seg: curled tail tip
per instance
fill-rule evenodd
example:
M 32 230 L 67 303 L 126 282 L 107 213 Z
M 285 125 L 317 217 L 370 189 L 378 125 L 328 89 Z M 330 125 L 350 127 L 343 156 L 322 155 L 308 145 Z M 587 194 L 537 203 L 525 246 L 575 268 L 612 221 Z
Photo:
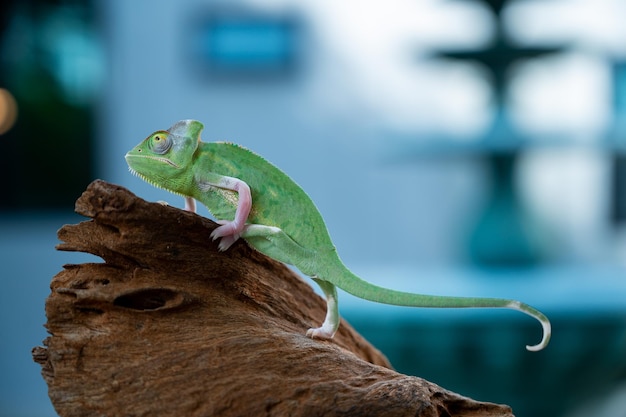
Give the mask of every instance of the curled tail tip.
M 539 343 L 535 345 L 526 345 L 526 349 L 532 352 L 537 352 L 545 348 L 550 342 L 550 336 L 552 332 L 550 328 L 550 322 L 540 322 L 543 327 L 543 337 Z
M 541 317 L 534 316 L 540 321 L 543 331 L 543 335 L 542 339 L 539 344 L 535 345 L 527 345 L 526 348 L 529 351 L 535 352 L 544 349 L 548 344 L 550 340 L 551 334 L 551 325 L 549 321 L 545 316 L 541 315 Z
M 551 325 L 549 320 L 544 314 L 537 310 L 529 306 L 518 301 L 511 301 L 507 307 L 513 308 L 531 316 L 536 319 L 541 323 L 543 332 L 542 340 L 538 344 L 534 345 L 527 345 L 526 348 L 529 351 L 535 352 L 544 349 L 549 343 L 551 336 Z

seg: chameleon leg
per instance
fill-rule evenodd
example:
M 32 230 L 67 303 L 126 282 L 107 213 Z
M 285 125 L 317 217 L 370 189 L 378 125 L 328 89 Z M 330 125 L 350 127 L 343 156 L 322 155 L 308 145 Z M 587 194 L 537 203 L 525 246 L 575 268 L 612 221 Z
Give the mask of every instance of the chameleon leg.
M 238 193 L 238 201 L 234 220 L 230 221 L 226 220 L 217 221 L 221 225 L 213 231 L 210 236 L 214 240 L 221 238 L 220 242 L 218 246 L 220 251 L 225 251 L 237 241 L 246 227 L 246 223 L 252 206 L 251 191 L 247 183 L 236 178 L 224 176 L 217 176 L 217 182 L 213 184 L 209 181 L 206 183 L 201 183 L 199 188 L 208 190 L 212 186 L 234 191 Z
M 317 271 L 313 270 L 315 257 L 313 251 L 305 249 L 295 241 L 280 228 L 255 224 L 247 225 L 241 236 L 259 251 L 273 258 L 295 266 L 304 273 L 310 276 L 320 287 L 326 296 L 327 306 L 327 312 L 323 324 L 318 328 L 312 328 L 307 331 L 307 336 L 312 338 L 331 339 L 337 330 L 340 322 L 337 293 L 335 285 L 325 280 L 316 277 Z
M 279 261 L 296 266 L 304 273 L 310 276 L 314 276 L 317 271 L 312 271 L 310 266 L 307 269 L 307 264 L 314 262 L 307 262 L 313 258 L 313 251 L 304 248 L 295 241 L 281 229 L 277 227 L 253 224 L 248 224 L 244 229 L 241 235 L 251 246 L 263 253 Z
M 184 197 L 185 201 L 184 210 L 187 211 L 194 213 L 196 213 L 196 206 L 195 199 L 191 197 Z
M 318 328 L 312 328 L 307 331 L 306 335 L 311 338 L 330 339 L 332 338 L 338 329 L 340 322 L 338 307 L 338 300 L 336 286 L 329 282 L 321 279 L 313 278 L 323 291 L 326 297 L 327 305 L 327 311 L 325 319 L 322 325 Z

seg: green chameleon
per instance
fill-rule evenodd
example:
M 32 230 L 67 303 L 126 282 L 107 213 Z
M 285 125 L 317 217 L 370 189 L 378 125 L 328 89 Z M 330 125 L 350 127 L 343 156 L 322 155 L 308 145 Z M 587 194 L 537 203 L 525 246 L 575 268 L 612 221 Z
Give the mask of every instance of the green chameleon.
M 310 198 L 290 177 L 258 155 L 236 144 L 221 142 L 202 142 L 199 137 L 204 125 L 196 120 L 184 120 L 175 124 L 168 130 L 155 132 L 127 153 L 125 157 L 131 172 L 155 186 L 185 197 L 185 209 L 195 212 L 195 200 L 202 202 L 221 225 L 210 234 L 213 240 L 220 239 L 218 249 L 225 251 L 240 238 L 257 250 L 279 261 L 296 266 L 301 272 L 311 277 L 321 288 L 327 299 L 327 314 L 321 327 L 309 329 L 306 334 L 311 338 L 331 339 L 338 329 L 340 321 L 336 286 L 360 298 L 381 303 L 404 306 L 450 308 L 477 307 L 508 308 L 523 312 L 539 320 L 543 328 L 543 337 L 539 344 L 526 347 L 532 351 L 542 350 L 548 343 L 551 333 L 550 322 L 544 314 L 528 305 L 515 300 L 422 295 L 395 291 L 371 284 L 354 275 L 341 261 L 320 213 Z

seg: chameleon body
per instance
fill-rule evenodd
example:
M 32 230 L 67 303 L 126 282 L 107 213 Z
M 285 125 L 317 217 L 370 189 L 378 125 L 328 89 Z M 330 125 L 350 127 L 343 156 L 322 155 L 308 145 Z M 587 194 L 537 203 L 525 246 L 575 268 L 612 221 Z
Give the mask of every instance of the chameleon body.
M 295 266 L 303 273 L 311 277 L 321 288 L 327 299 L 327 313 L 322 326 L 307 330 L 308 337 L 331 339 L 339 327 L 340 320 L 337 301 L 336 286 L 360 298 L 381 303 L 404 306 L 450 308 L 477 307 L 508 308 L 523 312 L 539 320 L 543 328 L 543 337 L 539 344 L 526 347 L 533 351 L 541 350 L 548 344 L 551 333 L 550 323 L 546 316 L 529 305 L 513 300 L 490 298 L 453 297 L 415 294 L 391 290 L 368 283 L 351 272 L 341 261 L 321 215 L 310 197 L 287 175 L 257 154 L 236 144 L 221 142 L 202 142 L 199 137 L 204 125 L 191 119 L 175 123 L 170 129 L 155 132 L 127 153 L 125 157 L 131 171 L 153 185 L 185 197 L 187 210 L 195 211 L 195 199 L 204 204 L 220 224 L 211 235 L 214 240 L 219 239 L 219 250 L 227 250 L 238 238 L 242 238 L 255 249 L 275 259 Z

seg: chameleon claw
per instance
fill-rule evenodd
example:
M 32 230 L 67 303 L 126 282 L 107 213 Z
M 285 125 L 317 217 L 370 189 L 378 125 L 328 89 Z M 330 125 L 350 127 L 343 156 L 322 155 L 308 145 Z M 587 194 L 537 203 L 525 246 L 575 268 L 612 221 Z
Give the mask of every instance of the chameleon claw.
M 222 237 L 218 245 L 218 250 L 222 252 L 227 250 L 238 240 L 239 236 L 238 235 L 234 235 L 232 236 L 228 236 Z

